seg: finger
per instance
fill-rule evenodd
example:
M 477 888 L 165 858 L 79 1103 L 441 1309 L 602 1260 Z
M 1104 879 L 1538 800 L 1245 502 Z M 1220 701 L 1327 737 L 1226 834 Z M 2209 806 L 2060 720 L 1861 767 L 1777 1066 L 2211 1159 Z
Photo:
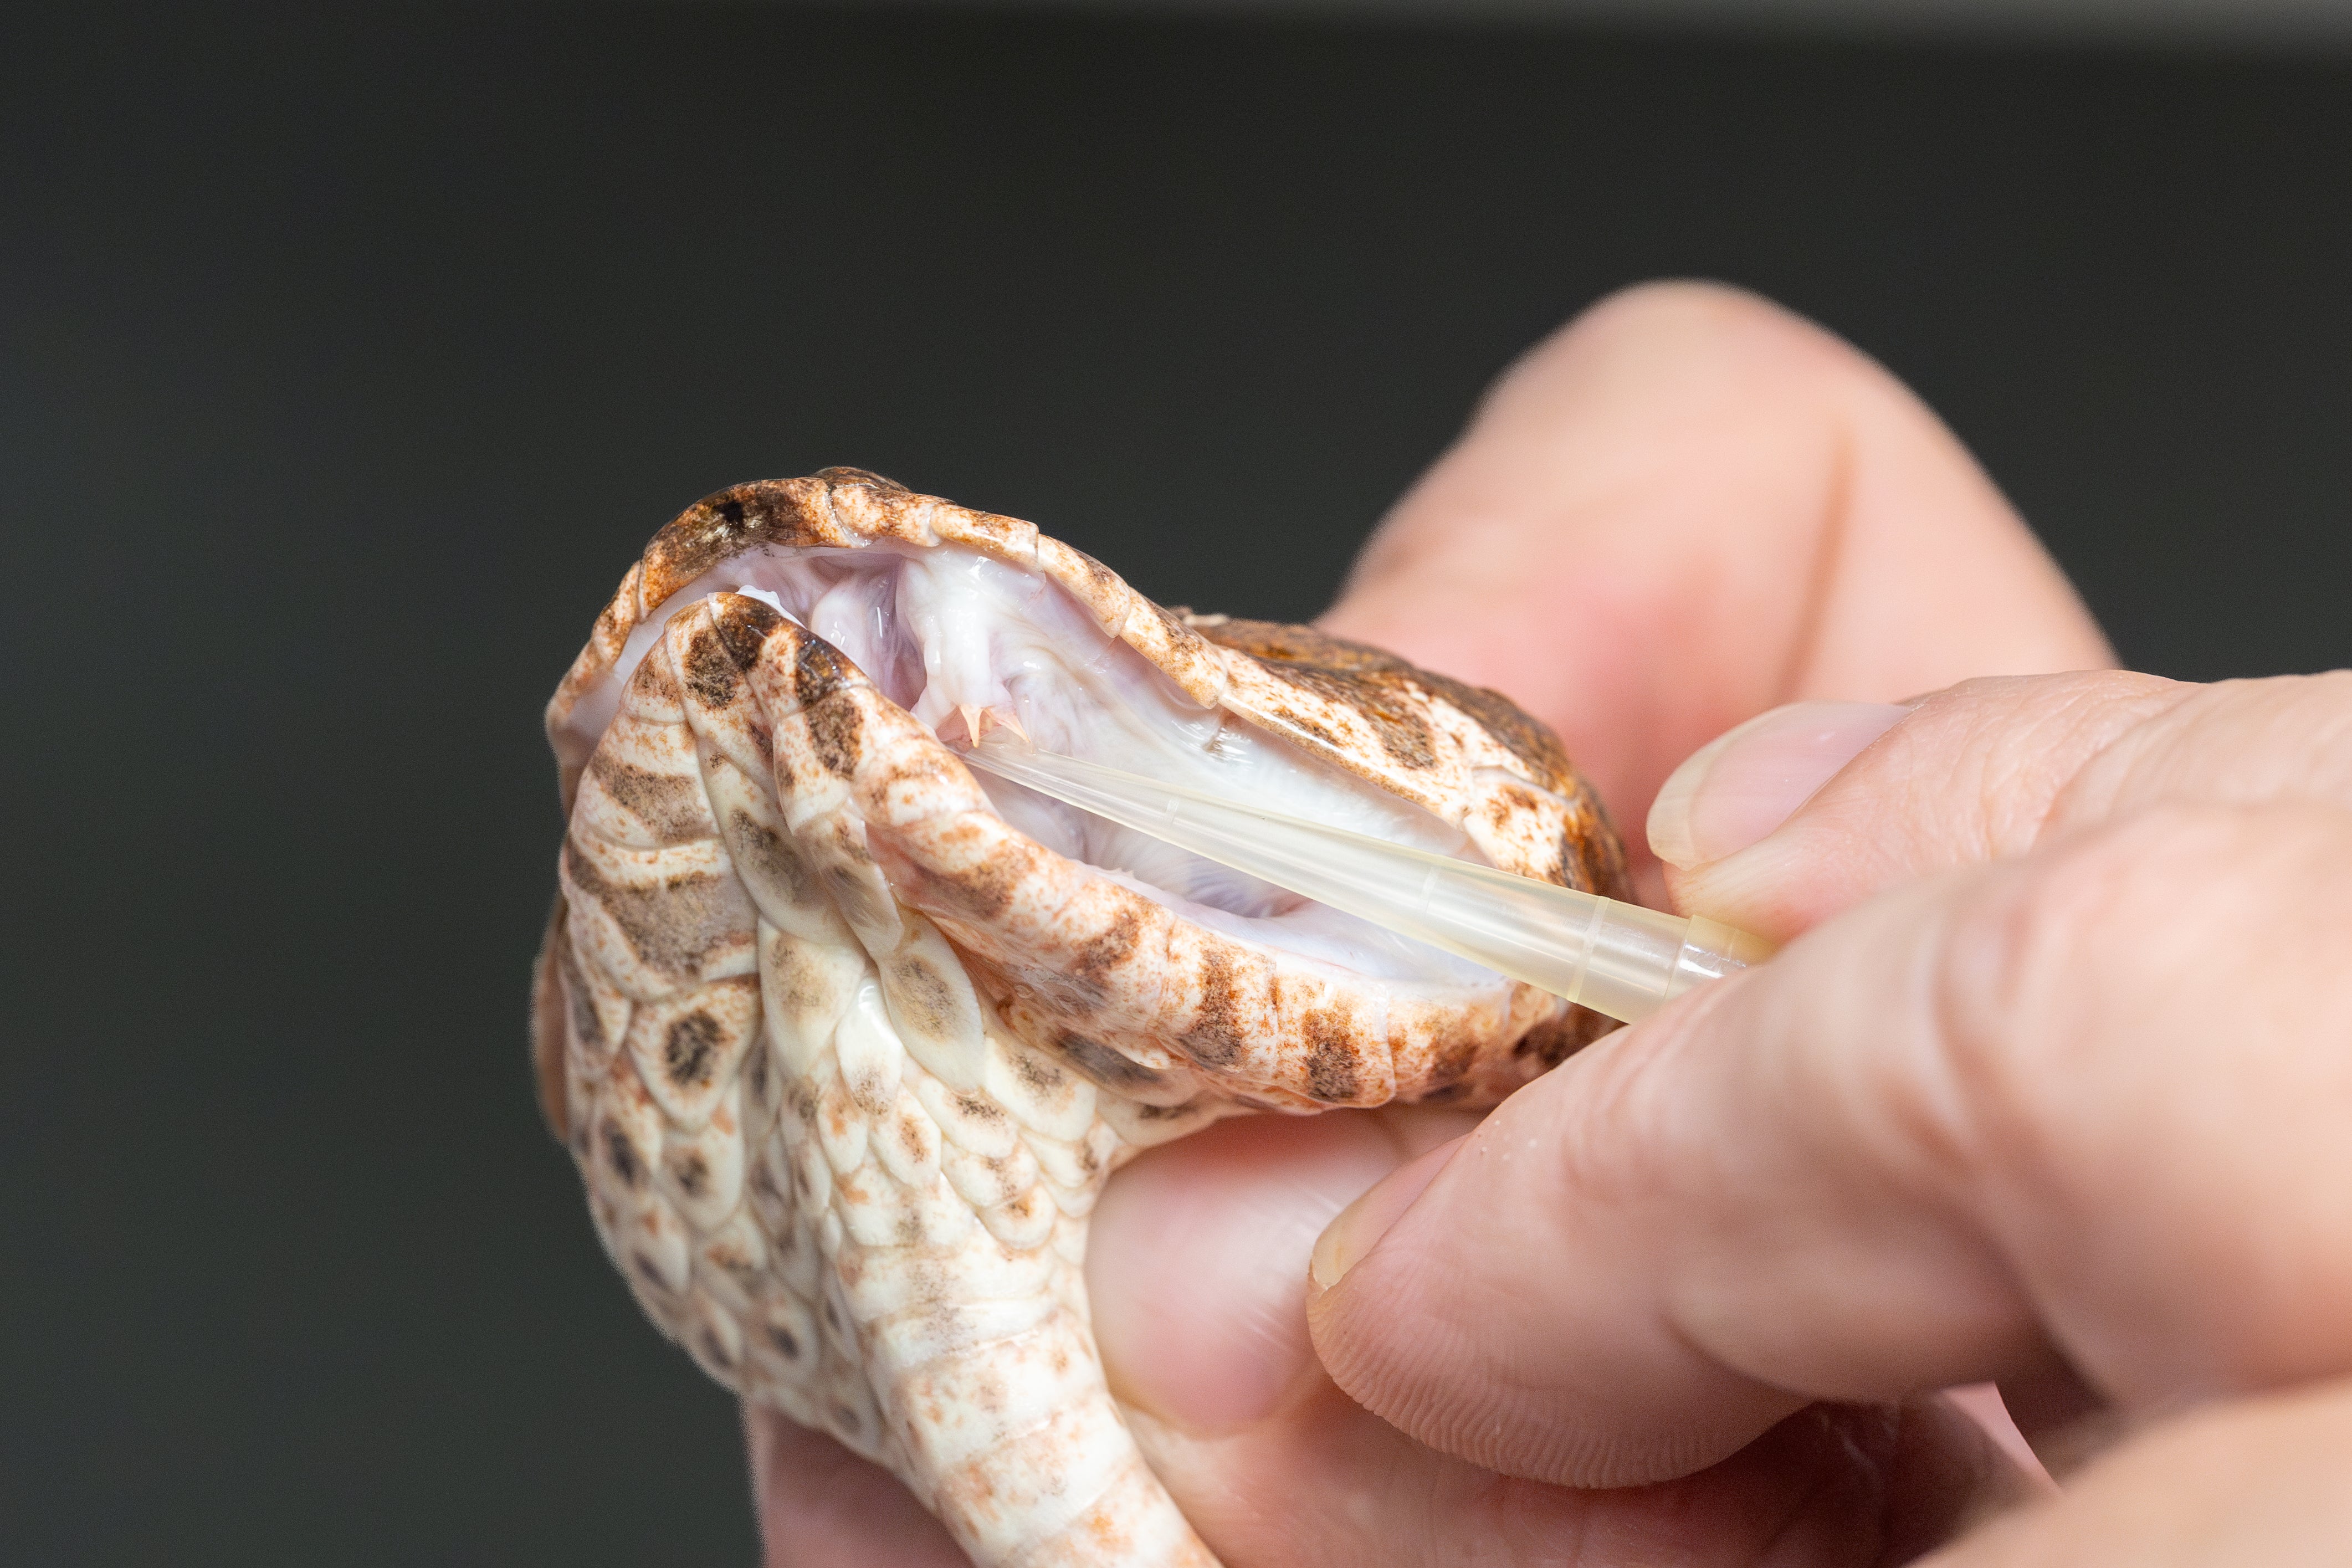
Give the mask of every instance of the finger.
M 1305 1322 L 1306 1262 L 1318 1234 L 1349 1203 L 1405 1161 L 1472 1129 L 1478 1113 L 1433 1108 L 1225 1121 L 1126 1166 L 1103 1194 L 1091 1225 L 1087 1270 L 1097 1338 L 1115 1395 L 1184 1430 L 1222 1432 L 1261 1419 L 1315 1366 Z
M 1512 1480 L 1414 1442 L 1339 1392 L 1315 1362 L 1304 1336 L 1302 1301 L 1307 1253 L 1320 1226 L 1363 1185 L 1466 1127 L 1461 1113 L 1335 1113 L 1307 1122 L 1234 1121 L 1146 1156 L 1120 1173 L 1097 1210 L 1087 1274 L 1106 1366 L 1156 1471 L 1229 1568 L 1272 1564 L 1512 1563 L 1563 1561 L 1752 1563 L 1769 1547 L 1787 1563 L 1895 1562 L 1949 1533 L 1958 1520 L 2025 1496 L 2029 1482 L 1974 1424 L 1936 1399 L 1896 1410 L 1848 1407 L 1801 1412 L 1713 1471 L 1662 1486 L 1593 1493 Z
M 2012 1514 L 1931 1559 L 1922 1568 L 2215 1568 L 2241 1563 L 2330 1565 L 2343 1561 L 2352 1521 L 2352 1388 L 2339 1382 L 2285 1394 L 2240 1401 L 2190 1414 L 2140 1434 L 2076 1476 L 2063 1498 Z
M 1885 887 L 1948 868 L 2013 855 L 2118 816 L 2165 804 L 2305 798 L 2352 805 L 2352 673 L 2197 686 L 2118 671 L 1970 682 L 1901 709 L 1800 705 L 1766 714 L 1705 749 L 1676 771 L 1653 808 L 1649 830 L 1679 906 L 1780 941 Z
M 850 1452 L 826 1435 L 801 1426 L 778 1411 L 747 1405 L 744 1420 L 765 1568 L 968 1568 L 968 1560 L 937 1520 L 888 1472 Z
M 1652 1485 L 1587 1491 L 1507 1477 L 1414 1443 L 1321 1379 L 1307 1394 L 1268 1424 L 1204 1439 L 1138 1421 L 1138 1435 L 1154 1467 L 1228 1568 L 1451 1568 L 1468 1563 L 1496 1568 L 1574 1563 L 1603 1568 L 1671 1563 L 1681 1568 L 1823 1568 L 1905 1563 L 1972 1522 L 2041 1495 L 1973 1422 L 1937 1398 L 1892 1409 L 1815 1405 L 1784 1420 L 1726 1461 L 1696 1474 Z
M 1686 1473 L 1732 1452 L 1810 1400 L 1877 1401 L 1980 1379 L 2044 1380 L 2069 1368 L 2126 1410 L 2352 1370 L 2352 1142 L 2341 1131 L 2352 1109 L 2352 990 L 2335 982 L 2352 939 L 2352 812 L 2286 805 L 2157 809 L 2019 860 L 1907 887 L 1814 930 L 1766 964 L 1591 1047 L 1509 1100 L 1435 1172 L 1404 1170 L 1359 1201 L 1318 1245 L 1309 1325 L 1323 1362 L 1346 1391 L 1422 1441 L 1506 1472 L 1574 1484 L 1613 1485 Z
M 1765 708 L 1805 697 L 1893 700 L 1977 675 L 2083 668 L 2112 662 L 2105 642 L 2063 577 L 1948 429 L 1884 370 L 1832 335 L 1750 295 L 1706 284 L 1637 288 L 1601 303 L 1528 354 L 1496 384 L 1461 439 L 1404 497 L 1368 545 L 1327 628 L 1381 645 L 1460 679 L 1504 690 L 1554 727 L 1622 820 L 1637 823 L 1667 770 L 1704 742 Z

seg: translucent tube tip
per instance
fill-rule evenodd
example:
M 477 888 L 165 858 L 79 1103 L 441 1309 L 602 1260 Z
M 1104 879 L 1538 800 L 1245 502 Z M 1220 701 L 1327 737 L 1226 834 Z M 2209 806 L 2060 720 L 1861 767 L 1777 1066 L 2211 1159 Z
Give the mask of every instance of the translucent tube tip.
M 1770 945 L 1717 921 L 1678 917 L 1454 858 L 1017 743 L 998 733 L 965 753 L 967 763 L 1014 783 L 1627 1022 L 1636 1021 L 1706 980 L 1723 977 L 1770 955 Z

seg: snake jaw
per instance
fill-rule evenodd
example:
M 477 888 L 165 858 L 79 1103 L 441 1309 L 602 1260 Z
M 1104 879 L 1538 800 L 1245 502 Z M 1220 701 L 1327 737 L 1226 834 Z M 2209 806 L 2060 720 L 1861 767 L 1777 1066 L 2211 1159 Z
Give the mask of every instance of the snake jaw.
M 1297 790 L 1314 813 L 1597 890 L 1622 892 L 1615 839 L 1549 735 L 1495 698 L 1306 629 L 1163 612 L 1090 559 L 1018 524 L 842 471 L 720 493 L 662 531 L 627 577 L 549 710 L 569 809 L 558 904 L 534 980 L 534 1047 L 545 1110 L 582 1171 L 598 1233 L 649 1315 L 723 1384 L 832 1435 L 903 1479 L 978 1563 L 1213 1563 L 1133 1445 L 1107 1391 L 1087 1321 L 1082 1270 L 1087 1218 L 1110 1171 L 1139 1150 L 1238 1110 L 1429 1100 L 1488 1102 L 1599 1031 L 1599 1021 L 1525 987 L 1392 940 L 969 773 L 949 745 L 1001 727 L 1066 750 L 1142 748 L 1153 765 Z

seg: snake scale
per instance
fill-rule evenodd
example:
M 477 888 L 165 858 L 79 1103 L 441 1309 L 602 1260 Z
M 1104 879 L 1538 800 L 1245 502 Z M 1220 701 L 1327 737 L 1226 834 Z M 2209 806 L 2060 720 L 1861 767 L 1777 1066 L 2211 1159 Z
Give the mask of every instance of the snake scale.
M 1094 560 L 1021 521 L 952 505 L 854 469 L 722 490 L 663 527 L 624 578 L 547 710 L 566 818 L 556 904 L 534 978 L 533 1043 L 543 1108 L 582 1173 L 596 1232 L 647 1314 L 718 1380 L 891 1469 L 983 1566 L 1213 1564 L 1137 1448 L 1103 1380 L 1082 1275 L 1089 1213 L 1110 1173 L 1133 1154 L 1228 1115 L 1419 1101 L 1490 1104 L 1609 1026 L 1549 996 L 967 771 L 956 751 L 1000 723 L 1063 751 L 1206 784 L 1555 882 L 1624 896 L 1619 845 L 1555 738 L 1503 699 L 1309 629 L 1162 609 Z

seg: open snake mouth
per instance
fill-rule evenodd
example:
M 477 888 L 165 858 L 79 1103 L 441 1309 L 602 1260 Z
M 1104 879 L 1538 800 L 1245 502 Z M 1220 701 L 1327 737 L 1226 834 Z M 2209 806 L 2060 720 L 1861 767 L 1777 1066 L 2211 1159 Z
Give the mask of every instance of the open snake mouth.
M 1417 1102 L 1492 1103 L 1600 1031 L 1597 1015 L 959 763 L 955 752 L 1001 723 L 1055 751 L 1577 888 L 1622 893 L 1616 840 L 1554 737 L 1503 699 L 1307 628 L 1171 614 L 1033 525 L 924 497 L 854 469 L 721 490 L 665 526 L 625 574 L 547 710 L 568 822 L 532 1010 L 543 1105 L 580 1168 L 598 1232 L 649 1314 L 721 1382 L 889 1468 L 982 1564 L 1111 1560 L 1138 1568 L 1214 1568 L 1122 1424 L 1089 1336 L 1082 1275 L 1088 1215 L 1119 1161 L 1228 1113 Z
M 858 549 L 757 548 L 734 556 L 683 586 L 632 633 L 612 676 L 617 691 L 673 615 L 719 591 L 760 599 L 848 657 L 888 699 L 952 748 L 971 744 L 978 731 L 1003 724 L 1045 748 L 1443 854 L 1487 863 L 1466 835 L 1436 816 L 1221 709 L 1198 702 L 1051 581 L 970 548 L 879 542 Z M 1500 990 L 1509 983 L 1494 972 L 991 775 L 977 780 L 1004 820 L 1048 849 L 1086 865 L 1207 928 L 1381 982 Z M 583 725 L 609 719 L 610 701 L 575 713 Z
M 1136 1102 L 1171 1106 L 1199 1098 L 1289 1109 L 1498 1096 L 1600 1032 L 1599 1019 L 1505 976 L 997 779 L 955 766 L 952 755 L 1000 723 L 1060 752 L 1387 839 L 1591 890 L 1622 891 L 1622 862 L 1604 818 L 1552 735 L 1501 698 L 1306 628 L 1167 612 L 1093 560 L 1016 521 L 957 508 L 850 469 L 720 491 L 665 527 L 627 575 L 549 709 L 569 812 L 582 788 L 566 860 L 567 895 L 648 990 L 752 966 L 751 904 L 780 928 L 818 884 L 837 941 L 856 940 L 884 969 L 907 931 L 928 931 L 999 1026 Z

